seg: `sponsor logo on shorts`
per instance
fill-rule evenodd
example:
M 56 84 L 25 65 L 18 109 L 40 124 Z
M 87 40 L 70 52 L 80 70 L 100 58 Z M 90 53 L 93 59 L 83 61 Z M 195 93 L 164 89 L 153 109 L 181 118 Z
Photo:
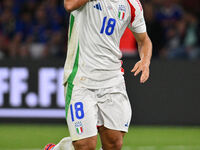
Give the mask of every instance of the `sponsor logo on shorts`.
M 76 132 L 79 134 L 82 134 L 83 132 L 83 126 L 81 121 L 79 121 L 75 123 Z

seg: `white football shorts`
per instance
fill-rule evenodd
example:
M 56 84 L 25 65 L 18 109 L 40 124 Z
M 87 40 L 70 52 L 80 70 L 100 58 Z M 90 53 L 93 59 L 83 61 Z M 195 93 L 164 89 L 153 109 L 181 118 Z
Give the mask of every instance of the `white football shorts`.
M 71 137 L 73 141 L 79 140 L 97 135 L 97 127 L 102 125 L 109 129 L 121 131 L 128 132 L 128 128 L 130 123 L 132 113 L 130 104 L 125 87 L 125 82 L 118 85 L 109 88 L 95 89 L 91 89 L 80 87 L 70 84 L 65 84 L 66 110 L 67 122 Z

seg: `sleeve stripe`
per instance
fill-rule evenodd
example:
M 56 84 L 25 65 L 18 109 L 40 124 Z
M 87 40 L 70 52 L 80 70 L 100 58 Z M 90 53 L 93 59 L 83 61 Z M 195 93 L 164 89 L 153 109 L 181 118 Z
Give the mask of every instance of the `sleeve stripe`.
M 131 24 L 132 24 L 135 18 L 135 10 L 134 6 L 130 3 L 130 0 L 127 0 L 129 5 L 131 9 Z

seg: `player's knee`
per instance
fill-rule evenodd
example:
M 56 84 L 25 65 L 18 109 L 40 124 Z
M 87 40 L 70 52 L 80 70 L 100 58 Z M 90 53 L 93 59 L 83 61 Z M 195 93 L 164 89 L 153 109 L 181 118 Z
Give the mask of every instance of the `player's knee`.
M 81 140 L 77 141 L 73 142 L 73 143 L 75 150 L 95 150 L 96 148 L 96 141 L 94 140 Z
M 117 140 L 119 141 L 114 142 L 112 146 L 113 146 L 113 149 L 117 150 L 121 150 L 123 143 L 123 141 L 121 140 Z
M 123 143 L 123 139 L 120 137 L 114 137 L 110 139 L 107 145 L 108 149 L 115 150 L 121 150 Z

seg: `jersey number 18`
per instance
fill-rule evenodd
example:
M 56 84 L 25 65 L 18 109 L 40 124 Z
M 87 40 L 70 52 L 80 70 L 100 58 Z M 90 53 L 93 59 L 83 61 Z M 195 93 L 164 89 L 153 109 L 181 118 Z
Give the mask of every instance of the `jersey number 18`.
M 104 30 L 105 32 L 105 34 L 109 36 L 113 34 L 116 23 L 116 20 L 113 18 L 109 18 L 107 22 L 107 16 L 106 16 L 103 18 L 103 22 L 100 33 L 103 34 L 104 34 Z

